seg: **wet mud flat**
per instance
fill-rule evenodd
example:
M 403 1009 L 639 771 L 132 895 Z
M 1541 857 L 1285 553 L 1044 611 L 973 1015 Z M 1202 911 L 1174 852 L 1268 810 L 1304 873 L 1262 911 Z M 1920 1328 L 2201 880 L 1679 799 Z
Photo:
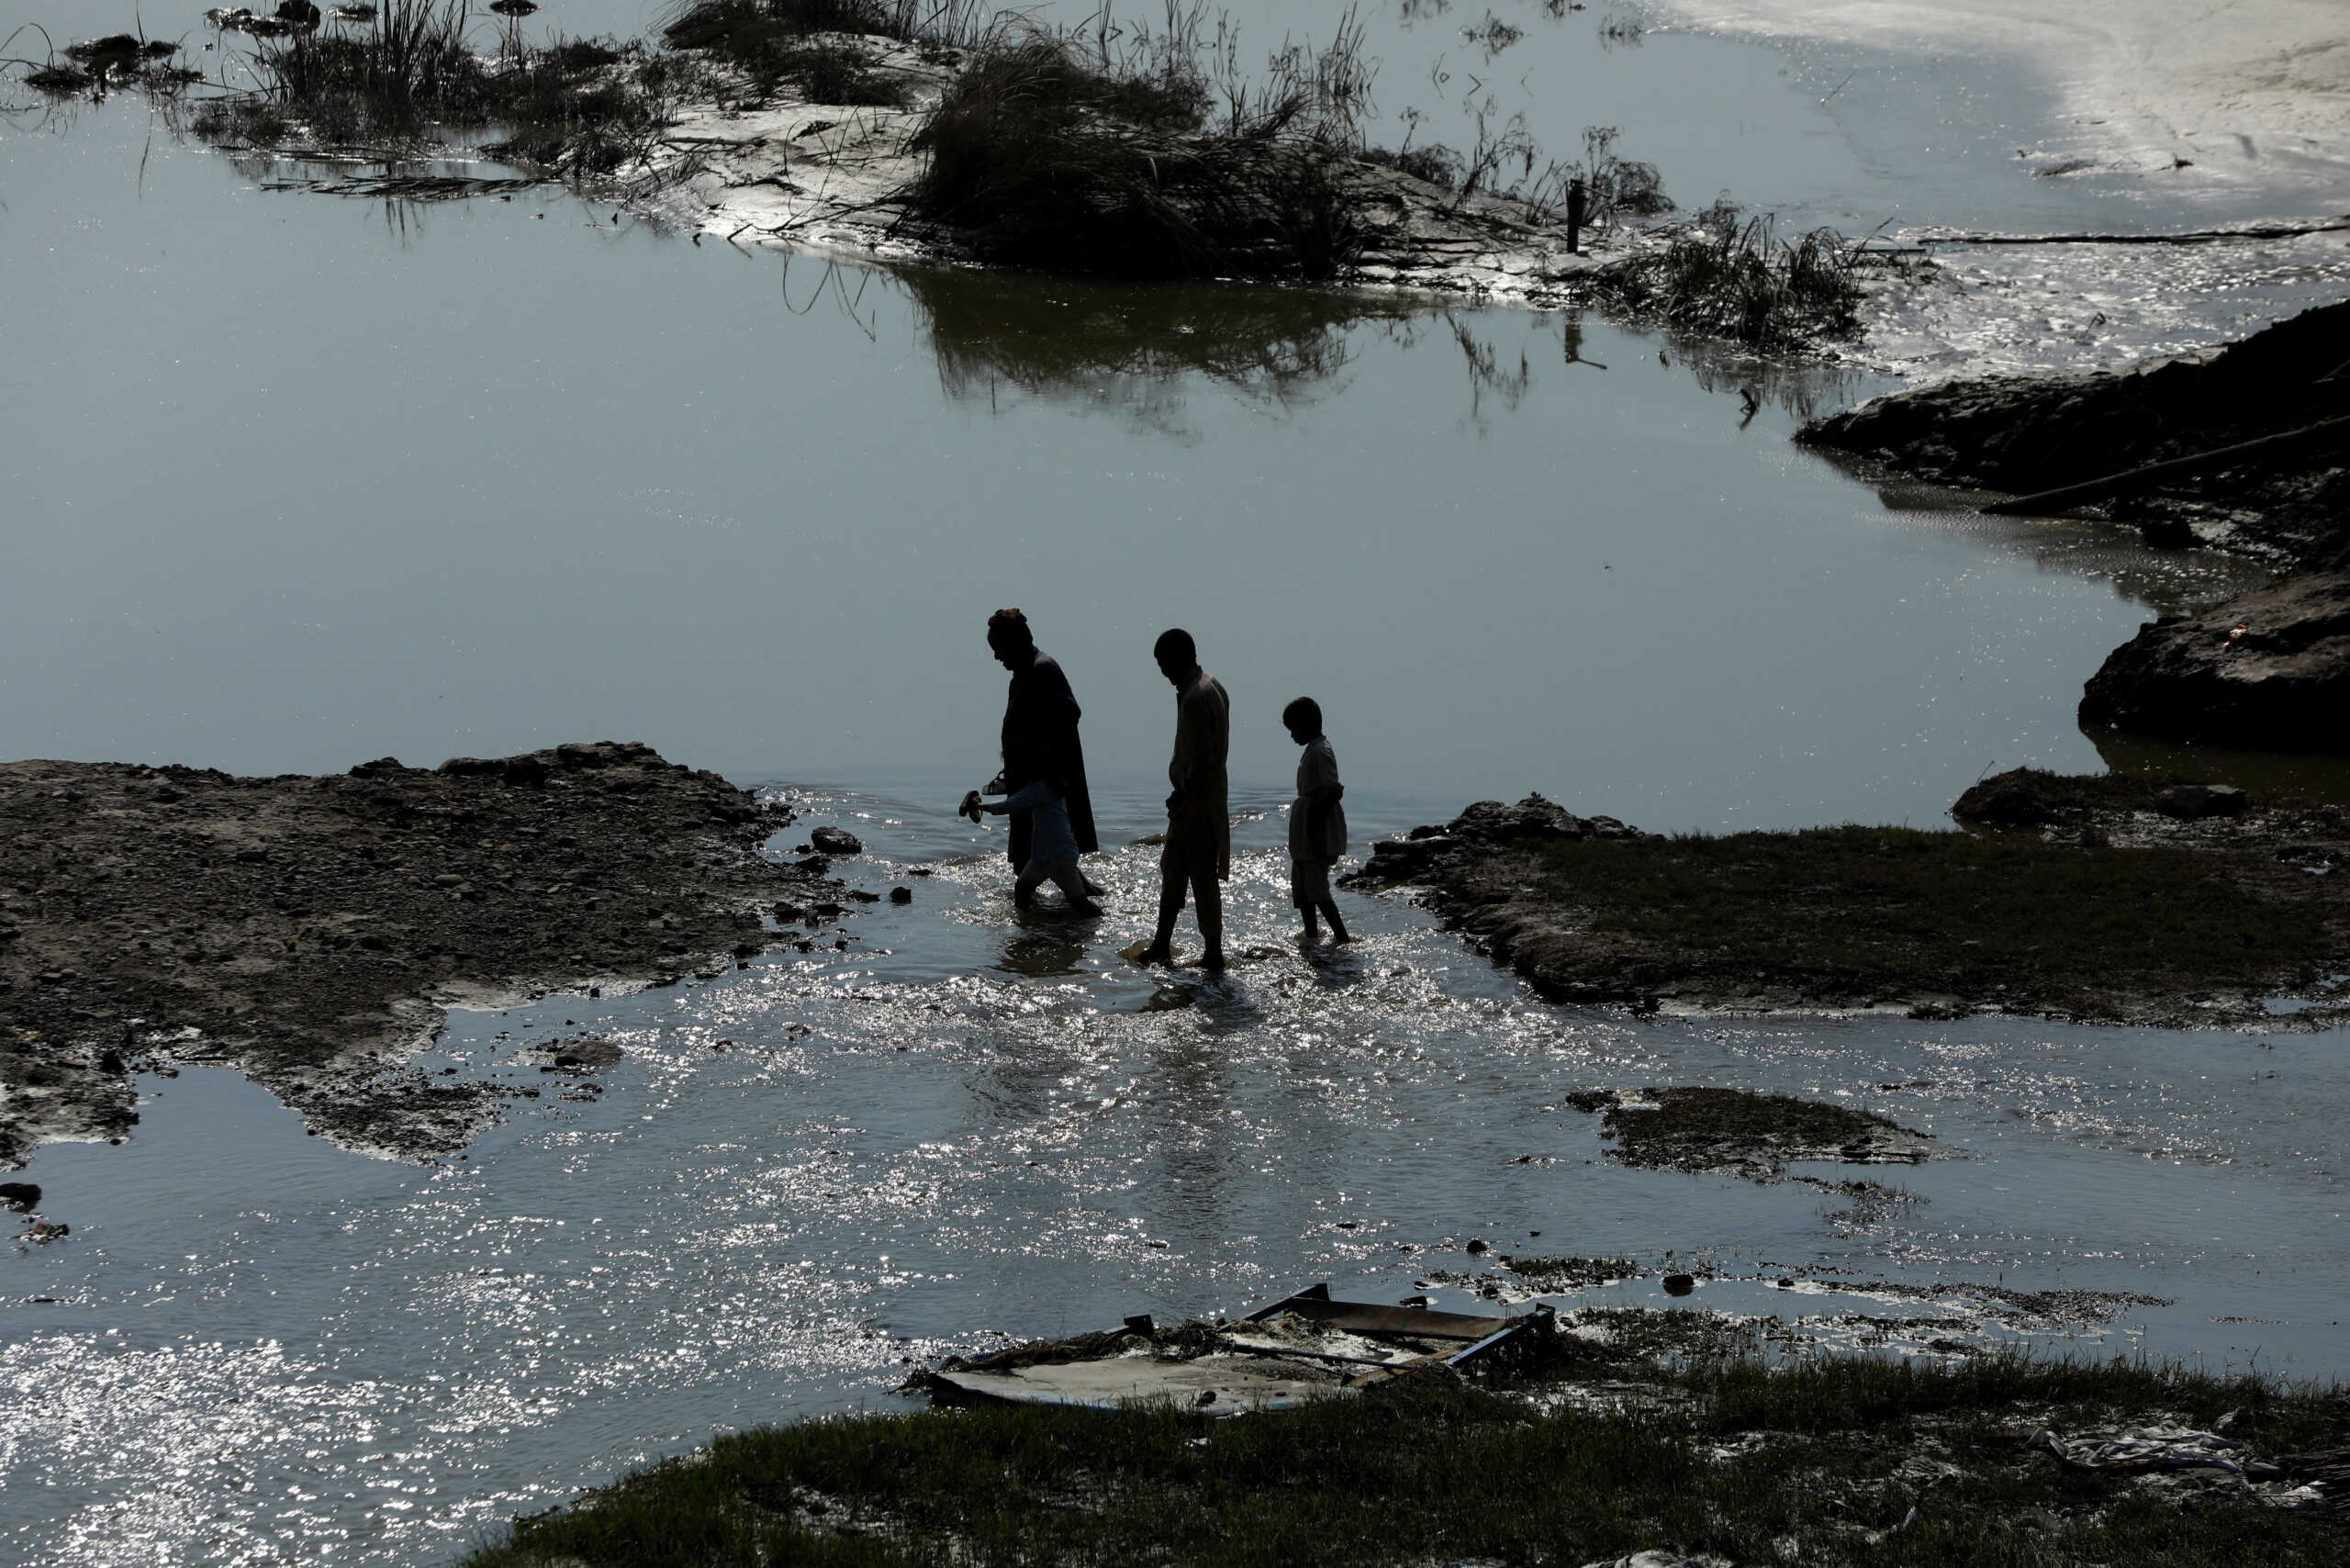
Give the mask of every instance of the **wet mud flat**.
M 1227 1416 L 1162 1403 L 1107 1410 L 1023 1405 L 851 1418 L 744 1431 L 529 1519 L 465 1560 L 470 1568 L 546 1562 L 753 1563 L 782 1560 L 1231 1562 L 1532 1562 L 1669 1568 L 1769 1562 L 1954 1564 L 1999 1561 L 2315 1563 L 2340 1560 L 2350 1414 L 2337 1393 L 2112 1363 L 2087 1365 L 1997 1356 L 1950 1365 L 1848 1358 L 1772 1371 L 1751 1361 L 1627 1355 L 1561 1328 L 1550 1364 L 1474 1377 L 1442 1370 L 1289 1409 Z M 1134 1357 L 1181 1359 L 1210 1333 L 1186 1329 L 1129 1338 Z
M 439 1030 L 449 1004 L 652 981 L 741 960 L 778 941 L 813 943 L 813 931 L 778 932 L 768 914 L 820 923 L 840 910 L 820 858 L 783 866 L 758 852 L 792 812 L 633 743 L 603 742 L 496 759 L 453 758 L 431 771 L 381 758 L 338 776 L 242 778 L 192 767 L 27 761 L 0 765 L 0 1170 L 16 1166 L 48 1138 L 122 1138 L 137 1120 L 131 1072 L 174 1062 L 229 1062 L 272 1090 L 319 1133 L 352 1147 L 420 1159 L 455 1151 L 498 1108 L 496 1087 L 438 1082 L 404 1063 Z
M 2071 778 L 2019 771 L 1980 784 L 1954 808 L 1967 833 L 1862 826 L 1671 837 L 1642 834 L 1609 818 L 1581 818 L 1536 795 L 1515 806 L 1482 801 L 1449 823 L 1382 843 L 1348 884 L 1361 890 L 1414 888 L 1440 917 L 1552 999 L 1656 1010 L 1758 1012 L 1794 1009 L 1887 1009 L 1930 1019 L 1995 1011 L 2087 1023 L 2315 1028 L 2341 1018 L 2340 975 L 2350 967 L 2350 898 L 2338 869 L 2350 866 L 2350 834 L 2336 806 L 2250 805 L 2238 792 L 2128 778 Z M 2288 1019 L 2271 1015 L 2268 1000 L 2294 994 L 2312 1002 Z

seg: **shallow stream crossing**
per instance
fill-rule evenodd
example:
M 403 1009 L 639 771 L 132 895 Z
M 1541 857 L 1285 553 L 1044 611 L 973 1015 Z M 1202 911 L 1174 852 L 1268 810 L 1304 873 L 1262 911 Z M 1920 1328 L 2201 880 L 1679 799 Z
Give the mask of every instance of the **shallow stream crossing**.
M 1810 1341 L 1922 1354 L 2006 1338 L 2342 1377 L 2350 1079 L 2339 1036 L 2090 1030 L 2000 1019 L 1636 1020 L 1534 1001 L 1403 901 L 1347 899 L 1363 942 L 1310 962 L 1291 946 L 1279 855 L 1292 751 L 1276 715 L 1301 690 L 1329 712 L 1358 842 L 1528 790 L 1656 830 L 1940 820 L 1951 799 L 1992 767 L 2098 767 L 2070 714 L 2083 678 L 2141 621 L 2258 581 L 2244 563 L 2146 550 L 2125 530 L 1983 520 L 1930 496 L 1885 495 L 1788 444 L 1795 420 L 1888 383 L 1742 363 L 1590 317 L 1409 308 L 1290 291 L 1149 289 L 945 273 L 896 275 L 685 243 L 554 190 L 436 206 L 314 196 L 334 166 L 231 163 L 117 100 L 0 131 L 0 274 L 18 301 L 0 373 L 0 485 L 17 517 L 0 585 L 0 751 L 301 772 L 619 736 L 787 793 L 867 844 L 842 874 L 914 901 L 861 906 L 847 949 L 778 955 L 675 989 L 455 1014 L 430 1064 L 540 1090 L 457 1162 L 419 1169 L 332 1148 L 254 1086 L 198 1066 L 147 1081 L 139 1135 L 123 1147 L 50 1146 L 28 1170 L 71 1238 L 0 1256 L 0 1559 L 37 1563 L 444 1561 L 497 1522 L 734 1426 L 878 1406 L 914 1362 L 1018 1337 L 1244 1307 L 1304 1282 L 1461 1306 L 1501 1254 L 1629 1257 L 1643 1272 L 1559 1301 L 1731 1312 L 1765 1350 Z M 997 604 L 1023 604 L 1078 686 L 1108 845 L 1151 831 L 1171 704 L 1147 655 L 1160 626 L 1189 625 L 1236 698 L 1237 970 L 1225 985 L 1159 984 L 1115 958 L 1148 922 L 1152 851 L 1113 847 L 1100 924 L 1015 913 L 995 838 L 950 814 L 991 768 L 1002 682 L 979 635 Z M 1932 1135 L 1949 1156 L 1914 1168 L 1798 1167 L 1776 1183 L 1618 1169 L 1573 1091 L 1697 1082 L 1860 1103 Z M 526 1047 L 593 1031 L 629 1053 L 592 1081 L 537 1072 Z M 1693 1297 L 1664 1296 L 1666 1265 L 1701 1277 Z

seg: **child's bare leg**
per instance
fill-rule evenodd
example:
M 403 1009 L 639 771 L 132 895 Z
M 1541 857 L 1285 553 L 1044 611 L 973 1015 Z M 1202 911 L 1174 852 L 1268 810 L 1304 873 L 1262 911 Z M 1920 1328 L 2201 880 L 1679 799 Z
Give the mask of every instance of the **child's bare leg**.
M 1319 912 L 1327 919 L 1334 941 L 1340 943 L 1350 942 L 1351 938 L 1339 914 L 1334 899 L 1320 902 Z M 1310 938 L 1315 932 L 1315 911 L 1310 908 L 1306 913 L 1305 922 Z
M 1102 911 L 1087 896 L 1090 886 L 1074 862 L 1065 862 L 1051 868 L 1047 874 L 1062 890 L 1071 912 L 1087 916 L 1099 915 Z
M 1320 935 L 1315 906 L 1309 903 L 1299 906 L 1303 921 L 1302 940 L 1309 942 L 1318 941 Z
M 1033 905 L 1035 890 L 1046 875 L 1038 863 L 1031 859 L 1018 875 L 1013 885 L 1013 901 L 1017 908 L 1025 909 Z

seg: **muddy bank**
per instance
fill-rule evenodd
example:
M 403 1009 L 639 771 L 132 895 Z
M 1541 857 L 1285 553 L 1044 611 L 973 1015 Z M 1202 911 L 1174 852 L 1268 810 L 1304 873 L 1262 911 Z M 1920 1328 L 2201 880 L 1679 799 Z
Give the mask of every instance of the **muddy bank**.
M 2165 617 L 2143 626 L 2132 640 L 2111 653 L 2087 684 L 2077 711 L 2081 722 L 2171 740 L 2287 752 L 2350 754 L 2350 570 L 2302 572 L 2194 615 Z
M 2300 431 L 2350 415 L 2350 302 L 2310 310 L 2214 353 L 2165 360 L 2122 373 L 1987 377 L 1892 394 L 1805 426 L 1796 440 L 1940 483 L 2033 495 Z M 2159 473 L 2072 502 L 2052 501 L 2044 514 L 2080 513 L 2135 524 L 2158 545 L 2216 545 L 2302 569 L 2331 565 L 2350 543 L 2350 426 Z
M 2350 753 L 2350 303 L 2314 308 L 2209 355 L 2173 359 L 2123 374 L 1984 378 L 1890 396 L 1805 427 L 1797 440 L 1944 483 L 2023 492 L 2002 509 L 2045 515 L 2076 512 L 2135 524 L 2157 545 L 2221 547 L 2272 561 L 2299 575 L 2193 616 L 2155 621 L 2110 655 L 2087 685 L 2078 713 L 2083 723 L 2172 739 L 2280 751 Z
M 497 1110 L 493 1089 L 432 1081 L 405 1060 L 438 1030 L 448 1004 L 507 994 L 662 981 L 737 961 L 781 941 L 813 942 L 813 929 L 772 930 L 762 910 L 819 924 L 840 912 L 820 861 L 788 867 L 761 857 L 759 846 L 791 817 L 789 810 L 632 744 L 596 743 L 498 759 L 455 758 L 431 771 L 385 758 L 332 777 L 238 778 L 202 768 L 37 761 L 0 764 L 0 1169 L 17 1166 L 42 1140 L 125 1137 L 136 1120 L 129 1072 L 141 1063 L 232 1063 L 299 1111 L 313 1129 L 348 1146 L 418 1158 L 453 1151 Z
M 1266 261 L 1201 268 L 1181 263 L 1174 247 L 1160 247 L 1154 265 L 1128 252 L 1133 220 L 1105 209 L 1070 216 L 1056 239 L 973 207 L 967 221 L 925 209 L 919 193 L 933 159 L 919 140 L 971 52 L 872 37 L 829 35 L 836 47 L 858 55 L 864 79 L 885 83 L 895 104 L 828 102 L 800 84 L 767 88 L 718 67 L 720 90 L 681 106 L 642 159 L 616 171 L 632 207 L 689 232 L 734 243 L 834 252 L 848 258 L 1047 266 L 1056 271 L 1296 277 L 1345 286 L 1557 302 L 1602 262 L 1625 256 L 1635 242 L 1628 230 L 1586 230 L 1580 254 L 1569 251 L 1565 225 L 1552 213 L 1525 202 L 1454 190 L 1367 159 L 1269 140 L 1249 153 L 1266 166 L 1209 193 L 1178 192 L 1173 173 L 1220 154 L 1217 137 L 1169 137 L 1150 143 L 1154 198 L 1180 206 L 1174 229 L 1208 230 L 1210 213 L 1234 204 L 1233 184 L 1248 191 L 1311 188 L 1323 230 L 1317 241 L 1302 244 L 1269 212 Z
M 1580 818 L 1537 795 L 1515 806 L 1482 801 L 1448 824 L 1379 844 L 1348 885 L 1366 890 L 1416 888 L 1443 921 L 1556 1000 L 1679 1010 L 1886 1009 L 1930 1018 L 1996 1010 L 2089 1023 L 2314 1027 L 2350 1014 L 2329 980 L 2350 965 L 2350 896 L 2340 870 L 2350 866 L 2350 834 L 2339 808 L 2265 801 L 2140 778 L 2061 777 L 2020 771 L 1978 785 L 1955 808 L 1968 833 L 1863 827 L 1662 838 L 1606 818 Z M 2292 994 L 2314 1001 L 2289 1019 L 2270 1016 L 2266 1000 Z

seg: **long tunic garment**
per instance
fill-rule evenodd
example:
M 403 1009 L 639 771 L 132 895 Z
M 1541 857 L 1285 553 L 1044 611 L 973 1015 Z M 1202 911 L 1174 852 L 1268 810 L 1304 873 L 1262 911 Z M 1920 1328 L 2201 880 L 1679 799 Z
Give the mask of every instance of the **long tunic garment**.
M 1078 850 L 1088 853 L 1099 849 L 1078 725 L 1082 712 L 1057 660 L 1036 649 L 1026 666 L 1012 672 L 1002 730 L 1002 785 L 1012 793 L 1040 778 L 1047 778 L 1060 793 Z M 1009 855 L 1015 871 L 1031 858 L 1031 818 L 1026 811 L 1012 813 Z
M 1291 811 L 1288 828 L 1290 850 L 1293 859 L 1302 862 L 1334 863 L 1345 851 L 1348 832 L 1342 804 L 1333 800 L 1324 813 L 1319 839 L 1312 832 L 1312 804 L 1317 795 L 1340 785 L 1334 752 L 1326 737 L 1317 736 L 1303 748 L 1296 777 L 1296 797 Z
M 1192 680 L 1178 693 L 1178 727 L 1168 777 L 1179 798 L 1170 808 L 1164 865 L 1175 865 L 1188 856 L 1197 861 L 1212 860 L 1215 877 L 1228 879 L 1230 857 L 1227 765 L 1229 732 L 1229 698 L 1220 682 L 1203 670 L 1195 670 Z

